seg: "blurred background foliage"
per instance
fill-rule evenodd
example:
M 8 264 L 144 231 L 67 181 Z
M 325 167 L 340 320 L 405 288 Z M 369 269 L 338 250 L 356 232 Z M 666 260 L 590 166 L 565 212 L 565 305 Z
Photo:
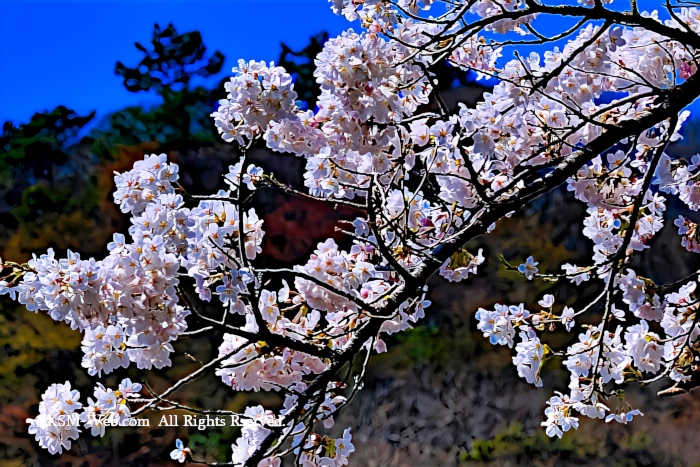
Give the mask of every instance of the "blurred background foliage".
M 561 440 L 547 438 L 539 426 L 549 392 L 566 389 L 567 377 L 558 362 L 548 362 L 545 390 L 532 388 L 517 378 L 509 349 L 492 347 L 475 329 L 474 311 L 498 301 L 534 305 L 545 291 L 554 292 L 572 307 L 594 295 L 589 284 L 528 283 L 499 265 L 498 253 L 515 264 L 532 254 L 541 261 L 540 269 L 551 271 L 563 262 L 583 261 L 590 246 L 579 230 L 585 208 L 561 189 L 537 200 L 500 225 L 494 234 L 468 245 L 471 252 L 483 247 L 488 262 L 478 276 L 467 284 L 448 284 L 434 278 L 430 297 L 434 304 L 419 327 L 388 339 L 389 352 L 373 358 L 365 389 L 338 419 L 337 427 L 352 426 L 357 450 L 350 460 L 356 465 L 374 466 L 561 465 L 652 466 L 700 465 L 700 443 L 693 416 L 700 408 L 700 398 L 693 393 L 674 399 L 656 399 L 656 388 L 629 391 L 627 397 L 642 408 L 646 415 L 627 427 L 582 419 L 580 431 L 567 433 Z M 134 46 L 143 54 L 139 63 L 116 63 L 115 71 L 130 92 L 157 94 L 161 104 L 146 108 L 135 105 L 107 115 L 78 115 L 66 105 L 35 114 L 30 121 L 16 126 L 6 122 L 0 140 L 0 257 L 19 262 L 53 247 L 60 255 L 70 248 L 86 257 L 103 255 L 112 232 L 126 232 L 129 223 L 112 202 L 113 172 L 125 170 L 145 154 L 164 152 L 181 166 L 181 184 L 194 195 L 213 191 L 222 186 L 221 174 L 238 158 L 232 147 L 219 141 L 209 115 L 224 94 L 223 53 L 207 51 L 201 33 L 154 25 L 151 44 Z M 0 466 L 49 465 L 83 466 L 166 465 L 176 437 L 185 438 L 200 460 L 226 461 L 238 432 L 234 427 L 205 429 L 157 427 L 160 414 L 151 415 L 151 428 L 112 428 L 103 439 L 83 435 L 70 452 L 51 457 L 27 435 L 25 419 L 35 415 L 40 395 L 50 383 L 71 380 L 86 398 L 96 381 L 81 369 L 80 335 L 42 313 L 34 314 L 2 297 L 0 306 Z M 355 211 L 340 210 L 267 188 L 256 195 L 255 206 L 265 220 L 265 239 L 260 264 L 289 264 L 305 259 L 319 241 L 332 236 L 346 245 L 350 242 L 334 229 L 339 219 L 353 219 Z M 216 353 L 220 336 L 178 340 L 172 368 L 146 373 L 130 368 L 105 377 L 106 385 L 114 385 L 123 377 L 146 381 L 157 390 L 163 390 L 171 380 L 181 378 Z M 238 410 L 255 403 L 280 404 L 276 394 L 234 393 L 210 374 L 178 391 L 178 400 L 189 405 Z M 293 73 L 301 104 L 313 109 L 319 90 L 313 77 L 313 59 L 329 36 L 321 31 L 298 51 L 282 43 L 278 63 Z M 662 244 L 640 260 L 652 278 L 669 282 L 698 266 L 696 259 L 683 254 L 673 228 L 666 228 L 657 242 Z M 474 104 L 488 87 L 448 65 L 436 70 L 445 103 L 454 108 L 458 102 Z M 289 184 L 303 186 L 299 159 L 257 148 L 253 152 L 253 161 Z M 672 149 L 682 158 L 697 153 L 699 123 L 690 120 L 683 141 Z M 192 85 L 192 77 L 220 76 L 223 81 L 213 88 Z M 554 345 L 566 345 L 576 336 L 555 334 L 550 339 Z M 676 217 L 681 207 L 671 203 L 669 216 Z

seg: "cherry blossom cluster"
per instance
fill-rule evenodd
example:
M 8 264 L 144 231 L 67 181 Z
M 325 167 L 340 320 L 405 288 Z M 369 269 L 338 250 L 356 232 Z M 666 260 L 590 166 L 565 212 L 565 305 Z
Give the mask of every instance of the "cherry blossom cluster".
M 318 103 L 318 112 L 299 112 L 292 117 L 275 119 L 270 125 L 265 135 L 268 146 L 277 151 L 294 153 L 307 159 L 305 183 L 312 195 L 352 199 L 364 193 L 373 173 L 385 172 L 402 157 L 400 135 L 392 125 L 369 134 L 363 131 L 363 123 L 368 120 L 380 123 L 398 122 L 406 115 L 410 115 L 422 104 L 426 104 L 432 87 L 422 67 L 410 60 L 409 49 L 400 44 L 387 41 L 374 34 L 358 34 L 350 30 L 327 43 L 315 61 L 317 68 L 314 75 L 322 90 Z
M 109 254 L 104 260 L 82 260 L 79 254 L 68 251 L 67 258 L 58 260 L 52 250 L 20 267 L 15 267 L 11 281 L 4 280 L 0 292 L 8 294 L 31 311 L 44 310 L 55 320 L 64 321 L 84 333 L 82 348 L 84 355 L 82 363 L 90 375 L 101 375 L 129 365 L 133 361 L 140 369 L 161 368 L 171 364 L 172 343 L 187 327 L 185 319 L 191 312 L 180 303 L 178 271 L 182 269 L 195 280 L 200 297 L 209 301 L 215 283 L 222 283 L 227 290 L 223 298 L 233 311 L 246 312 L 236 295 L 252 277 L 245 269 L 230 268 L 222 281 L 223 265 L 236 266 L 241 264 L 238 245 L 224 247 L 224 236 L 245 238 L 240 245 L 246 257 L 252 259 L 259 252 L 262 239 L 262 223 L 251 209 L 243 218 L 244 225 L 238 226 L 238 212 L 232 203 L 204 201 L 191 210 L 185 206 L 183 197 L 175 192 L 174 183 L 177 179 L 178 165 L 168 163 L 165 155 L 153 155 L 136 162 L 132 170 L 116 176 L 117 193 L 114 198 L 123 211 L 132 213 L 132 226 L 128 229 L 133 243 L 127 243 L 124 235 L 116 234 L 108 246 Z M 210 279 L 211 273 L 218 274 L 215 280 Z
M 264 426 L 265 419 L 274 414 L 270 411 L 266 411 L 262 406 L 255 406 L 245 408 L 244 415 L 252 419 L 254 423 L 245 424 L 242 429 L 241 435 L 232 447 L 233 451 L 232 462 L 243 465 L 248 458 L 254 453 L 265 438 L 271 433 L 270 429 Z M 258 465 L 262 467 L 279 467 L 281 464 L 279 458 L 269 458 L 261 461 Z
M 226 142 L 237 141 L 240 145 L 259 135 L 266 127 L 273 118 L 292 114 L 296 109 L 295 102 L 297 95 L 293 90 L 292 78 L 283 68 L 275 66 L 273 61 L 268 67 L 266 62 L 260 62 L 239 60 L 238 66 L 232 70 L 237 74 L 225 86 L 228 93 L 227 98 L 220 101 L 218 110 L 213 115 L 217 129 Z
M 115 177 L 117 188 L 115 199 L 122 211 L 132 213 L 134 225 L 129 229 L 134 243 L 127 244 L 124 235 L 116 234 L 108 246 L 109 254 L 104 260 L 83 260 L 78 253 L 68 251 L 66 258 L 56 258 L 53 250 L 29 261 L 3 290 L 31 311 L 44 310 L 55 320 L 64 321 L 86 334 L 81 345 L 85 354 L 83 365 L 91 375 L 107 373 L 135 362 L 139 368 L 160 368 L 170 364 L 171 343 L 186 327 L 185 318 L 190 312 L 179 304 L 176 291 L 179 281 L 176 273 L 181 263 L 180 252 L 187 252 L 186 212 L 177 211 L 183 204 L 182 197 L 174 193 L 173 183 L 177 181 L 178 166 L 168 163 L 165 155 L 153 155 L 136 162 L 133 169 Z
M 700 253 L 700 238 L 698 234 L 700 231 L 698 229 L 698 224 L 689 219 L 679 215 L 679 217 L 674 221 L 674 225 L 678 227 L 678 234 L 682 236 L 681 243 L 689 252 Z
M 70 381 L 63 384 L 52 384 L 42 395 L 42 400 L 39 405 L 39 414 L 36 419 L 27 419 L 29 426 L 28 433 L 33 434 L 41 447 L 46 449 L 52 454 L 61 453 L 63 449 L 70 449 L 73 440 L 77 439 L 79 435 L 78 423 L 71 423 L 71 419 L 83 405 L 79 402 L 80 394 L 77 390 L 71 388 Z
M 349 428 L 345 429 L 341 438 L 333 438 L 316 434 L 311 435 L 307 437 L 306 441 L 302 444 L 301 439 L 301 435 L 297 435 L 297 439 L 295 443 L 301 446 L 304 451 L 300 456 L 300 464 L 340 467 L 349 464 L 348 456 L 356 450 L 351 441 L 352 437 Z
M 168 163 L 166 154 L 157 155 L 154 154 L 136 162 L 132 170 L 122 174 L 116 174 L 115 179 L 116 190 L 113 195 L 115 203 L 119 205 L 122 212 L 137 215 L 143 212 L 146 206 L 161 195 L 175 192 L 173 184 L 179 179 L 179 167 L 175 164 Z
M 696 179 L 698 175 L 698 171 L 700 163 L 700 155 L 696 155 L 691 158 L 690 163 L 683 159 L 677 160 L 673 160 L 668 156 L 663 156 L 659 164 L 656 174 L 657 180 L 655 181 L 663 192 L 678 196 L 692 211 L 698 211 L 700 208 L 700 187 Z
M 95 329 L 89 328 L 86 329 L 82 343 L 82 349 L 84 354 L 82 366 L 87 369 L 90 375 L 100 374 L 102 371 L 109 373 L 116 369 L 123 367 L 126 368 L 129 364 L 128 352 L 126 346 L 126 333 L 122 325 L 119 324 L 106 326 L 98 325 Z
M 41 396 L 42 400 L 39 405 L 39 415 L 34 419 L 27 419 L 29 433 L 34 435 L 40 446 L 48 450 L 51 454 L 62 453 L 63 449 L 70 449 L 73 440 L 78 439 L 82 422 L 84 428 L 89 428 L 93 436 L 104 436 L 106 426 L 129 425 L 130 416 L 129 399 L 137 397 L 142 386 L 126 378 L 120 383 L 118 390 L 107 389 L 99 382 L 95 388 L 94 395 L 95 399 L 88 397 L 88 405 L 84 406 L 80 401 L 80 392 L 72 388 L 68 381 L 63 384 L 52 384 Z
M 363 304 L 380 301 L 393 286 L 375 268 L 371 261 L 376 251 L 368 245 L 355 245 L 350 252 L 340 251 L 333 239 L 321 243 L 305 265 L 296 267 L 297 275 L 292 298 L 288 284 L 283 280 L 283 287 L 278 290 L 260 289 L 258 308 L 261 321 L 271 332 L 297 340 L 316 334 L 323 334 L 326 347 L 342 350 L 350 343 L 349 330 L 368 320 L 358 310 Z M 321 374 L 328 366 L 316 356 L 287 349 L 280 353 L 274 349 L 232 334 L 225 334 L 218 355 L 223 358 L 221 368 L 216 372 L 226 384 L 237 390 L 277 390 L 288 388 L 298 391 L 304 377 L 310 373 Z M 431 305 L 424 295 L 414 304 L 404 303 L 392 318 L 385 321 L 380 331 L 390 334 L 407 329 L 411 324 L 424 316 L 424 309 Z M 251 333 L 259 332 L 255 311 L 247 307 L 246 324 L 241 330 Z M 376 349 L 384 349 L 384 342 L 377 338 Z M 219 289 L 222 297 L 228 292 L 223 284 Z M 320 323 L 323 316 L 325 327 Z
M 339 251 L 334 240 L 330 239 L 319 244 L 317 249 L 306 264 L 295 268 L 301 275 L 295 279 L 295 285 L 299 294 L 292 300 L 314 308 L 310 317 L 314 324 L 318 323 L 321 312 L 325 312 L 323 316 L 328 325 L 320 330 L 328 337 L 328 346 L 334 349 L 345 349 L 351 341 L 348 329 L 361 325 L 369 319 L 359 310 L 369 304 L 381 303 L 397 285 L 395 281 L 390 280 L 387 273 L 376 269 L 372 261 L 377 261 L 377 250 L 370 244 L 355 244 L 349 252 Z M 425 299 L 426 288 L 417 300 L 401 303 L 394 314 L 388 317 L 382 324 L 380 331 L 390 334 L 408 329 L 425 315 L 424 310 L 432 303 Z M 307 317 L 305 324 L 302 317 L 302 330 L 307 332 L 314 328 Z M 377 350 L 385 348 L 382 340 L 378 337 L 375 343 Z M 283 326 L 294 324 L 283 318 L 279 323 Z M 332 285 L 331 290 L 326 286 L 321 284 Z
M 170 362 L 169 355 L 173 347 L 168 343 L 187 327 L 184 318 L 190 313 L 177 303 L 176 293 L 178 261 L 176 256 L 164 250 L 162 237 L 157 236 L 134 245 L 115 246 L 105 260 L 81 260 L 77 253 L 68 252 L 68 258 L 56 259 L 53 250 L 27 262 L 29 269 L 12 289 L 18 301 L 32 311 L 46 310 L 53 319 L 69 323 L 72 328 L 86 332 L 82 348 L 86 354 L 83 364 L 91 374 L 110 371 L 135 361 L 139 368 L 162 367 Z M 119 244 L 123 237 L 115 233 L 115 244 Z
M 249 343 L 246 339 L 226 333 L 223 337 L 223 342 L 219 348 L 219 356 L 231 356 L 221 361 L 221 368 L 216 371 L 224 383 L 239 391 L 281 390 L 285 388 L 295 389 L 302 381 L 302 377 L 312 372 L 317 374 L 326 369 L 326 365 L 317 357 L 287 349 L 280 355 L 273 353 L 264 346 L 254 343 Z M 255 322 L 249 319 L 249 325 L 243 329 L 255 332 Z
M 605 329 L 603 324 L 585 327 L 575 344 L 569 346 L 565 352 L 557 352 L 542 344 L 539 338 L 540 332 L 553 329 L 555 323 L 561 323 L 564 330 L 572 331 L 576 316 L 582 313 L 565 306 L 558 314 L 553 311 L 554 297 L 548 294 L 538 303 L 544 308 L 538 313 L 531 313 L 521 304 L 517 307 L 497 304 L 494 311 L 481 309 L 477 312 L 478 327 L 492 343 L 513 347 L 517 332 L 521 340 L 515 347 L 517 354 L 513 359 L 519 374 L 530 383 L 541 386 L 540 371 L 544 360 L 554 357 L 564 358 L 563 363 L 571 374 L 569 395 L 560 394 L 552 398 L 546 411 L 547 421 L 543 423 L 549 435 L 562 437 L 562 433 L 578 426 L 578 419 L 572 415 L 576 412 L 584 416 L 626 423 L 635 415 L 642 415 L 638 409 L 632 409 L 621 396 L 616 410 L 603 403 L 601 399 L 610 397 L 601 389 L 610 384 L 620 385 L 637 381 L 651 382 L 666 377 L 677 382 L 689 381 L 698 359 L 691 350 L 700 334 L 698 323 L 698 301 L 694 293 L 697 286 L 696 280 L 689 282 L 662 298 L 653 293 L 653 284 L 647 279 L 637 277 L 631 268 L 624 275 L 620 273 L 617 285 L 620 290 L 620 301 L 627 305 L 637 324 L 626 326 L 626 311 L 611 305 L 609 318 L 616 323 L 615 329 Z
M 337 37 L 329 40 L 315 60 L 316 69 L 314 75 L 323 92 L 318 100 L 330 110 L 330 105 L 336 102 L 343 106 L 344 113 L 360 123 L 371 119 L 379 123 L 398 121 L 404 116 L 413 114 L 418 106 L 428 102 L 427 97 L 431 90 L 431 86 L 419 63 L 406 62 L 410 50 L 396 42 L 388 41 L 375 34 L 358 34 L 350 29 Z
M 630 162 L 622 150 L 616 153 L 607 155 L 608 162 L 605 166 L 599 157 L 594 159 L 591 164 L 581 169 L 576 176 L 569 180 L 569 190 L 575 192 L 576 198 L 588 204 L 587 217 L 584 221 L 583 234 L 594 242 L 594 262 L 602 266 L 599 270 L 602 274 L 610 263 L 610 258 L 617 253 L 623 243 L 626 230 L 632 223 L 630 218 L 632 214 L 629 208 L 636 197 L 644 197 L 638 214 L 639 218 L 627 248 L 639 252 L 650 247 L 646 245 L 663 226 L 666 199 L 661 195 L 647 190 L 644 194 L 640 192 L 644 184 L 647 161 L 639 155 Z M 649 151 L 649 146 L 643 145 L 642 151 Z

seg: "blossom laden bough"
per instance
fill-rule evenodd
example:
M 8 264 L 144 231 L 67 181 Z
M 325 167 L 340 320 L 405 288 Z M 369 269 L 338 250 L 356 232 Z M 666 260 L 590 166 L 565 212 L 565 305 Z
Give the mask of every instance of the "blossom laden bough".
M 328 41 L 316 58 L 314 76 L 322 92 L 315 110 L 300 110 L 291 74 L 272 63 L 240 60 L 212 119 L 223 139 L 238 147 L 241 157 L 221 176 L 227 189 L 208 195 L 187 194 L 178 183 L 178 167 L 162 155 L 150 155 L 116 178 L 115 203 L 132 218 L 128 237 L 115 233 L 105 258 L 84 260 L 74 251 L 59 259 L 52 250 L 23 264 L 1 262 L 0 291 L 35 311 L 41 311 L 83 333 L 84 368 L 97 378 L 133 364 L 142 371 L 168 366 L 182 336 L 219 332 L 218 356 L 159 393 L 147 386 L 151 396 L 135 398 L 141 386 L 125 379 L 116 391 L 98 385 L 85 408 L 69 383 L 50 386 L 29 429 L 43 448 L 58 454 L 80 435 L 77 427 L 54 427 L 48 421 L 76 414 L 94 436 L 103 436 L 107 421 L 96 412 L 124 422 L 163 405 L 202 412 L 174 401 L 176 390 L 210 371 L 234 391 L 275 391 L 285 397 L 281 408 L 248 407 L 241 416 L 249 421 L 232 447 L 232 465 L 277 466 L 288 453 L 301 465 L 346 465 L 354 448 L 348 428 L 339 439 L 323 433 L 363 386 L 370 354 L 387 351 L 386 336 L 412 328 L 429 308 L 427 281 L 435 272 L 452 282 L 468 281 L 486 260 L 482 249 L 471 253 L 463 245 L 489 232 L 528 202 L 563 184 L 587 209 L 581 232 L 593 245 L 589 262 L 553 267 L 535 252 L 520 267 L 505 265 L 531 281 L 567 281 L 599 288 L 599 294 L 588 303 L 567 303 L 565 297 L 543 296 L 538 310 L 499 303 L 477 312 L 478 328 L 491 343 L 514 349 L 513 363 L 519 376 L 537 387 L 543 386 L 545 361 L 558 358 L 569 373 L 568 393 L 558 393 L 549 400 L 542 426 L 550 437 L 577 429 L 581 416 L 626 424 L 642 413 L 624 400 L 624 385 L 669 379 L 673 385 L 664 394 L 683 392 L 697 381 L 700 330 L 696 274 L 668 284 L 656 284 L 635 267 L 632 259 L 652 247 L 664 225 L 668 200 L 675 195 L 693 212 L 700 206 L 699 155 L 687 161 L 673 157 L 667 147 L 680 139 L 687 106 L 698 97 L 697 59 L 700 48 L 700 11 L 668 3 L 666 21 L 655 14 L 616 11 L 606 1 L 552 6 L 530 1 L 479 0 L 475 2 L 332 0 L 332 8 L 359 26 Z M 353 244 L 344 247 L 331 238 L 319 243 L 309 257 L 289 269 L 259 267 L 265 224 L 250 203 L 250 194 L 271 186 L 328 204 L 351 206 L 361 212 L 346 232 Z M 448 108 L 440 94 L 434 67 L 446 62 L 464 72 L 494 79 L 496 83 L 477 105 Z M 304 188 L 287 186 L 246 159 L 248 149 L 261 146 L 304 159 Z M 697 222 L 682 216 L 674 221 L 685 249 L 699 252 Z M 561 15 L 579 19 L 576 25 L 548 36 L 539 32 L 542 20 Z M 544 334 L 557 330 L 577 333 L 579 339 L 564 349 L 551 348 Z M 180 439 L 170 457 L 181 462 L 198 460 Z M 212 317 L 197 310 L 202 301 L 220 307 L 220 316 Z M 589 316 L 595 309 L 602 309 L 602 319 L 591 325 Z M 524 45 L 535 47 L 527 56 L 517 50 Z M 265 424 L 272 414 L 282 423 Z
M 80 393 L 72 388 L 68 381 L 64 384 L 52 384 L 42 395 L 42 401 L 39 405 L 39 415 L 34 419 L 26 419 L 29 426 L 29 433 L 34 435 L 40 446 L 47 449 L 51 454 L 62 453 L 63 449 L 70 449 L 72 440 L 78 439 L 81 423 L 85 429 L 89 428 L 92 436 L 104 436 L 106 426 L 137 426 L 131 415 L 129 406 L 130 400 L 139 395 L 141 384 L 133 383 L 127 378 L 120 383 L 118 391 L 106 388 L 100 383 L 95 387 L 94 398 L 88 397 L 88 405 L 84 406 L 80 401 Z

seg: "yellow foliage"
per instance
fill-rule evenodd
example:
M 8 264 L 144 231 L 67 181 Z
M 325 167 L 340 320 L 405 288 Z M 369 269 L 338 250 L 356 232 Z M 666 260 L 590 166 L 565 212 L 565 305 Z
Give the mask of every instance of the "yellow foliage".
M 0 347 L 7 346 L 14 350 L 13 354 L 0 359 L 0 378 L 4 379 L 4 384 L 0 386 L 0 397 L 12 396 L 12 390 L 18 386 L 22 378 L 17 375 L 17 369 L 30 367 L 40 362 L 57 350 L 73 350 L 78 349 L 81 341 L 80 334 L 64 324 L 55 322 L 46 314 L 29 312 L 23 305 L 12 308 L 5 307 L 0 315 Z

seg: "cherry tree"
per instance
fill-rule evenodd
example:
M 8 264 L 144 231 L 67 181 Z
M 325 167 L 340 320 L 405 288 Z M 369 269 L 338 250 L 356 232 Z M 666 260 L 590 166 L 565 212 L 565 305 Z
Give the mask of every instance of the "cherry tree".
M 649 247 L 665 222 L 666 202 L 675 195 L 693 211 L 700 209 L 700 156 L 676 160 L 666 152 L 690 114 L 686 109 L 700 93 L 697 74 L 700 45 L 700 11 L 690 2 L 666 3 L 662 12 L 640 12 L 635 1 L 622 5 L 606 0 L 579 0 L 579 4 L 550 5 L 534 0 L 332 0 L 332 8 L 357 26 L 328 41 L 316 59 L 314 76 L 322 91 L 315 111 L 298 109 L 292 76 L 272 63 L 240 60 L 227 87 L 228 96 L 211 116 L 223 139 L 239 148 L 240 158 L 223 177 L 228 189 L 206 195 L 187 194 L 178 183 L 178 167 L 162 155 L 147 156 L 116 178 L 115 202 L 131 217 L 130 240 L 116 233 L 105 258 L 84 260 L 75 252 L 59 259 L 50 251 L 23 264 L 5 262 L 0 290 L 33 311 L 41 311 L 83 333 L 83 367 L 94 377 L 133 365 L 144 370 L 169 366 L 180 337 L 224 331 L 217 357 L 160 393 L 141 383 L 124 380 L 117 390 L 98 385 L 85 405 L 69 382 L 50 386 L 28 428 L 43 448 L 58 454 L 79 436 L 79 426 L 54 423 L 75 415 L 94 436 L 102 436 L 109 421 L 128 421 L 152 409 L 177 408 L 203 414 L 227 415 L 233 412 L 189 407 L 176 401 L 176 391 L 194 379 L 212 371 L 233 391 L 276 391 L 285 397 L 282 407 L 248 407 L 240 416 L 248 421 L 233 447 L 230 465 L 278 466 L 287 454 L 303 466 L 345 466 L 354 448 L 349 429 L 339 439 L 323 434 L 362 386 L 370 355 L 386 351 L 385 336 L 411 328 L 429 308 L 427 280 L 436 273 L 451 282 L 467 281 L 487 258 L 463 245 L 498 228 L 498 221 L 564 183 L 575 201 L 588 205 L 582 233 L 592 241 L 591 258 L 584 264 L 563 264 L 560 271 L 539 271 L 536 252 L 521 266 L 509 266 L 528 280 L 588 281 L 599 288 L 598 296 L 578 309 L 560 305 L 554 295 L 544 295 L 535 311 L 518 304 L 498 304 L 477 312 L 478 328 L 492 344 L 513 347 L 515 371 L 534 386 L 542 386 L 544 361 L 558 357 L 570 373 L 569 391 L 551 396 L 541 423 L 550 437 L 578 427 L 580 416 L 625 424 L 642 413 L 623 400 L 625 386 L 667 380 L 666 394 L 683 393 L 697 382 L 699 340 L 697 274 L 662 285 L 638 274 L 631 261 Z M 363 215 L 340 227 L 354 242 L 348 252 L 331 239 L 323 241 L 306 261 L 291 268 L 262 268 L 256 265 L 265 229 L 250 203 L 251 193 L 272 186 L 323 202 L 357 208 Z M 498 83 L 477 105 L 450 111 L 439 94 L 431 69 L 444 63 Z M 247 152 L 256 145 L 305 159 L 304 187 L 289 186 L 248 161 Z M 673 219 L 683 247 L 700 253 L 700 228 L 689 218 Z M 579 341 L 567 348 L 551 348 L 542 337 L 556 330 L 579 333 Z M 200 462 L 180 439 L 171 457 L 182 462 Z M 200 311 L 205 302 L 219 305 L 220 315 L 214 318 Z

